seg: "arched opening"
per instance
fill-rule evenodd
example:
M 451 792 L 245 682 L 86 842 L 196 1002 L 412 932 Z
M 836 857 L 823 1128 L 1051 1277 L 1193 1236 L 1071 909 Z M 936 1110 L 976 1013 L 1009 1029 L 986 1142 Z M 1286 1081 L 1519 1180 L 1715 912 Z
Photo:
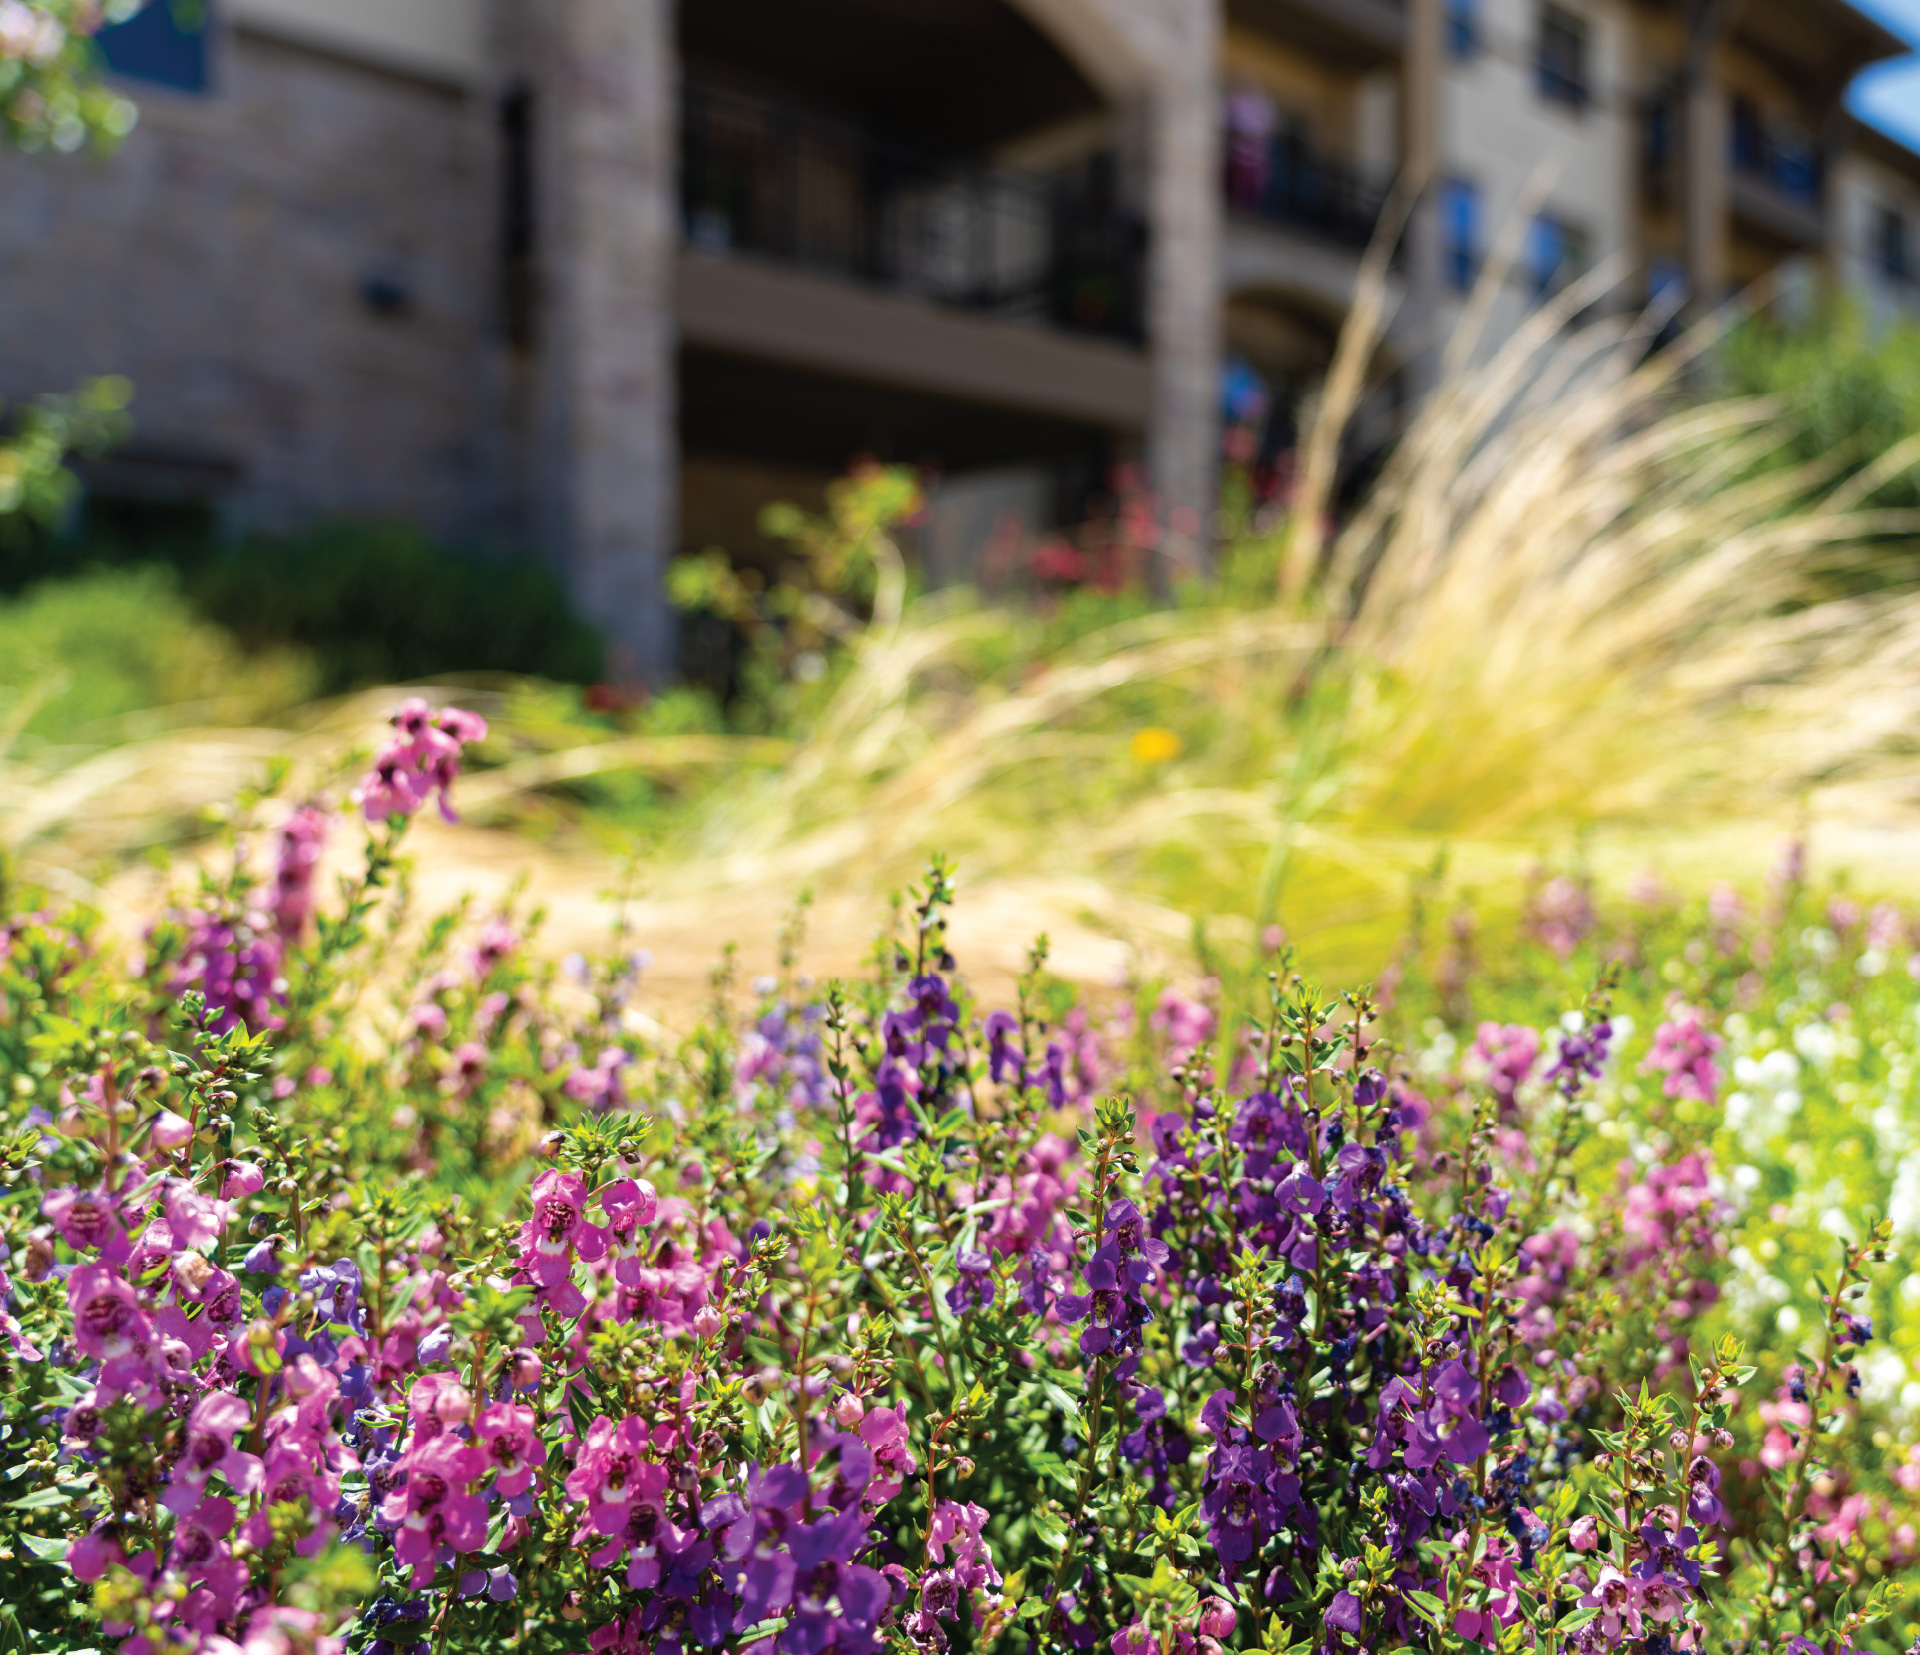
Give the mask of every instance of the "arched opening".
M 1033 537 L 1075 516 L 1114 463 L 1138 450 L 1145 407 L 1057 395 L 1047 363 L 1080 349 L 1093 383 L 1140 343 L 1144 310 L 1143 188 L 1114 105 L 1049 34 L 1005 0 L 703 0 L 681 7 L 683 283 L 753 271 L 764 295 L 755 327 L 728 330 L 708 295 L 683 296 L 680 401 L 682 548 L 774 560 L 752 525 L 770 497 L 817 503 L 829 481 L 859 455 L 918 465 L 941 480 L 921 536 L 935 578 L 965 576 L 977 540 L 1005 535 L 1013 518 Z M 838 356 L 824 324 L 789 342 L 766 314 L 779 280 L 820 298 L 823 280 L 872 304 L 876 327 Z M 955 319 L 1014 330 L 999 381 L 955 344 Z M 930 344 L 922 359 L 878 361 L 882 326 L 907 331 L 923 316 Z

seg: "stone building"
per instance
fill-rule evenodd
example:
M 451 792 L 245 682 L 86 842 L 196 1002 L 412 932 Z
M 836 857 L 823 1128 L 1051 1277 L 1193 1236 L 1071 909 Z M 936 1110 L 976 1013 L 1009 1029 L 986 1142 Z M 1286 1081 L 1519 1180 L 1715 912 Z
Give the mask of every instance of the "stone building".
M 951 568 L 1008 515 L 1034 529 L 1072 517 L 1117 461 L 1138 461 L 1159 499 L 1176 557 L 1204 524 L 1218 447 L 1223 362 L 1280 409 L 1324 367 L 1392 179 L 1403 171 L 1430 181 L 1394 275 L 1396 396 L 1412 395 L 1503 224 L 1522 238 L 1503 304 L 1516 312 L 1594 259 L 1623 255 L 1632 299 L 1677 284 L 1707 299 L 1780 265 L 1861 283 L 1881 309 L 1912 303 L 1920 163 L 1840 112 L 1848 79 L 1901 43 L 1835 0 L 893 0 L 201 0 L 197 16 L 161 0 L 102 41 L 143 110 L 139 129 L 112 159 L 0 155 L 0 393 L 12 399 L 111 370 L 137 382 L 137 438 L 90 479 L 97 496 L 203 511 L 229 527 L 284 528 L 336 516 L 410 519 L 447 542 L 526 548 L 553 559 L 629 671 L 668 671 L 674 642 L 659 577 L 677 551 L 750 541 L 760 501 L 814 493 L 857 452 L 940 469 L 926 556 Z

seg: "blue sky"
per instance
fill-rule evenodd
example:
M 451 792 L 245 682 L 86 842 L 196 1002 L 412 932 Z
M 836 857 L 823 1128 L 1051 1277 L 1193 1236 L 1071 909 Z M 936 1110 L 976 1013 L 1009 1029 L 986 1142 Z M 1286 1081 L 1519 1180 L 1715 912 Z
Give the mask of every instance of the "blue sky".
M 1849 106 L 1861 119 L 1920 151 L 1920 0 L 1852 0 L 1857 9 L 1873 17 L 1916 47 L 1916 53 L 1872 68 L 1857 78 L 1849 92 Z

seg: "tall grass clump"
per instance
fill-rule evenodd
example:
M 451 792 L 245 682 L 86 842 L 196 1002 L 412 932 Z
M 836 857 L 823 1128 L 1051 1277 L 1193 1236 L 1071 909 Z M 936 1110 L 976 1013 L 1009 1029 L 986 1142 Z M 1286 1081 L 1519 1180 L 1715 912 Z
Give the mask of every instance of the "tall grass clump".
M 873 571 L 863 625 L 841 627 L 845 653 L 814 694 L 793 760 L 690 820 L 673 877 L 699 890 L 899 879 L 931 845 L 953 848 L 976 875 L 1051 886 L 1055 901 L 1149 933 L 1183 910 L 1249 936 L 1280 923 L 1348 970 L 1378 965 L 1411 876 L 1445 850 L 1461 877 L 1503 881 L 1544 848 L 1639 855 L 1655 840 L 1683 858 L 1726 857 L 1739 833 L 1842 797 L 1854 814 L 1902 807 L 1905 741 L 1920 700 L 1920 605 L 1905 585 L 1835 588 L 1832 572 L 1875 568 L 1888 537 L 1913 531 L 1913 514 L 1877 503 L 1914 456 L 1898 448 L 1847 473 L 1792 460 L 1796 416 L 1774 396 L 1699 396 L 1699 338 L 1652 355 L 1639 318 L 1579 319 L 1599 294 L 1593 282 L 1544 307 L 1478 362 L 1463 349 L 1348 522 L 1320 542 L 1328 469 L 1307 467 L 1308 494 L 1278 528 L 1229 540 L 1217 575 L 1146 611 L 1089 595 L 1042 615 L 947 591 L 906 602 L 885 521 L 857 522 L 850 537 Z M 1308 449 L 1334 447 L 1351 398 L 1328 395 Z M 1366 320 L 1342 352 L 1365 361 Z

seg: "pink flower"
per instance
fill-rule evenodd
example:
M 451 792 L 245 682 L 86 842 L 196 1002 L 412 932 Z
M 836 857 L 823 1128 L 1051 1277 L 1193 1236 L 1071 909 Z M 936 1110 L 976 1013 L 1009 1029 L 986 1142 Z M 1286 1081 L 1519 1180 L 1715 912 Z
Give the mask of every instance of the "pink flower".
M 658 1198 L 653 1185 L 647 1180 L 621 1179 L 607 1185 L 600 1193 L 600 1205 L 607 1219 L 610 1248 L 615 1261 L 616 1279 L 629 1286 L 639 1286 L 640 1278 L 638 1264 L 644 1253 L 639 1231 L 655 1222 L 658 1215 Z
M 414 1568 L 413 1583 L 417 1588 L 431 1580 L 439 1546 L 446 1545 L 457 1551 L 474 1551 L 484 1544 L 487 1522 L 487 1502 L 468 1491 L 468 1485 L 487 1469 L 477 1451 L 452 1434 L 444 1434 L 403 1456 L 407 1482 L 385 1498 L 381 1515 L 394 1525 L 394 1554 L 397 1562 Z
M 1517 1090 L 1532 1074 L 1540 1053 L 1540 1039 L 1537 1031 L 1525 1025 L 1502 1025 L 1488 1021 L 1479 1025 L 1470 1054 L 1485 1066 L 1487 1084 L 1499 1103 L 1503 1118 L 1510 1118 L 1517 1109 Z
M 608 1047 L 601 1050 L 593 1067 L 576 1069 L 562 1085 L 566 1095 L 586 1104 L 597 1112 L 606 1113 L 624 1106 L 627 1098 L 621 1074 L 630 1060 L 627 1052 L 617 1047 Z
M 83 1354 L 106 1359 L 124 1356 L 152 1340 L 153 1329 L 131 1285 L 117 1271 L 101 1263 L 77 1267 L 68 1279 L 67 1295 L 73 1321 L 75 1343 Z
M 1171 1051 L 1178 1053 L 1191 1052 L 1212 1038 L 1217 1026 L 1216 1014 L 1208 1006 L 1187 999 L 1170 989 L 1164 992 L 1149 1019 L 1150 1028 L 1164 1036 Z
M 207 1480 L 217 1470 L 237 1494 L 249 1494 L 260 1486 L 263 1469 L 261 1459 L 236 1447 L 233 1438 L 249 1426 L 250 1414 L 246 1403 L 231 1393 L 217 1390 L 202 1397 L 188 1417 L 184 1452 L 174 1466 L 163 1503 L 177 1515 L 184 1516 L 196 1511 L 207 1497 Z
M 1200 1612 L 1198 1620 L 1198 1629 L 1201 1635 L 1218 1640 L 1224 1640 L 1232 1635 L 1237 1623 L 1237 1612 L 1234 1606 L 1222 1598 L 1215 1597 L 1207 1600 Z
M 587 1504 L 590 1529 L 610 1538 L 623 1538 L 640 1505 L 652 1505 L 664 1520 L 659 1498 L 669 1483 L 666 1468 L 643 1457 L 650 1443 L 645 1421 L 631 1416 L 616 1425 L 604 1415 L 593 1421 L 581 1447 L 575 1469 L 564 1481 L 568 1498 Z
M 42 1201 L 42 1212 L 72 1248 L 81 1252 L 99 1249 L 105 1263 L 122 1263 L 131 1255 L 126 1233 L 120 1222 L 116 1199 L 106 1192 L 86 1190 L 66 1186 L 49 1193 Z
M 1638 1638 L 1642 1636 L 1640 1603 L 1635 1584 L 1610 1563 L 1603 1566 L 1593 1586 L 1580 1600 L 1581 1606 L 1599 1609 L 1596 1621 L 1606 1639 L 1615 1645 L 1624 1637 Z
M 69 1543 L 66 1561 L 75 1578 L 88 1585 L 98 1580 L 115 1564 L 124 1561 L 124 1552 L 118 1541 L 96 1531 L 77 1537 Z
M 281 936 L 293 942 L 302 935 L 315 909 L 313 889 L 329 825 L 328 813 L 321 807 L 311 803 L 296 808 L 282 829 L 275 880 L 273 910 L 275 925 Z
M 483 982 L 496 968 L 518 950 L 521 939 L 505 919 L 495 918 L 483 926 L 471 957 L 471 967 L 474 977 Z
M 554 1287 L 569 1278 L 575 1255 L 592 1263 L 606 1254 L 607 1230 L 584 1220 L 585 1186 L 579 1175 L 549 1169 L 536 1178 L 530 1194 L 534 1217 L 520 1229 L 521 1269 L 526 1278 L 543 1287 Z
M 497 1402 L 480 1409 L 474 1428 L 480 1451 L 489 1468 L 498 1472 L 493 1491 L 506 1497 L 524 1492 L 533 1482 L 534 1468 L 545 1463 L 548 1450 L 536 1431 L 534 1410 L 527 1405 Z
M 875 1464 L 874 1477 L 865 1490 L 865 1499 L 876 1504 L 891 1499 L 917 1471 L 917 1460 L 908 1444 L 908 1430 L 902 1411 L 884 1406 L 870 1411 L 860 1421 L 859 1434 L 873 1452 Z
M 1658 1026 L 1651 1051 L 1642 1066 L 1642 1073 L 1662 1072 L 1666 1075 L 1662 1090 L 1670 1098 L 1684 1097 L 1706 1102 L 1715 1101 L 1721 1076 L 1712 1055 L 1725 1045 L 1721 1037 L 1704 1026 L 1698 1012 L 1686 1007 L 1679 1007 L 1672 1018 Z
M 409 699 L 391 719 L 397 735 L 380 752 L 352 795 L 370 822 L 410 816 L 429 798 L 437 794 L 440 811 L 448 822 L 457 820 L 450 803 L 450 787 L 458 774 L 462 747 L 487 735 L 487 723 L 478 716 L 452 707 L 435 712 L 421 699 Z
M 941 1500 L 935 1505 L 926 1543 L 927 1556 L 934 1562 L 944 1563 L 946 1547 L 953 1547 L 953 1572 L 960 1585 L 969 1590 L 983 1586 L 998 1587 L 1002 1579 L 994 1564 L 987 1544 L 981 1531 L 990 1514 L 978 1504 Z
M 175 1249 L 197 1250 L 210 1246 L 218 1240 L 230 1219 L 231 1211 L 226 1203 L 201 1194 L 185 1181 L 176 1179 L 168 1182 L 164 1204 L 166 1218 Z
M 1596 1550 L 1599 1544 L 1599 1532 L 1597 1518 L 1588 1514 L 1576 1520 L 1569 1530 L 1569 1544 L 1578 1552 L 1590 1552 Z

